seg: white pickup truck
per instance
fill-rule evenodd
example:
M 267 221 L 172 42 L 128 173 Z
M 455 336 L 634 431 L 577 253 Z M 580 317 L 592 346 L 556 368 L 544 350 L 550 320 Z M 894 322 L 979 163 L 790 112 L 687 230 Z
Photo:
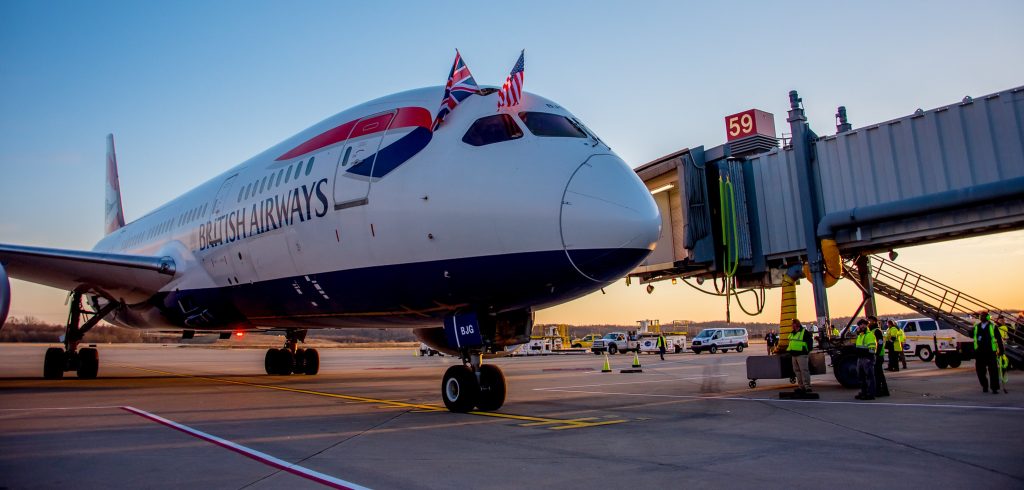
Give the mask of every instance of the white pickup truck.
M 628 335 L 624 332 L 612 332 L 605 335 L 600 339 L 594 341 L 591 348 L 592 352 L 597 355 L 607 351 L 610 354 L 615 354 L 619 352 L 639 352 L 639 342 Z

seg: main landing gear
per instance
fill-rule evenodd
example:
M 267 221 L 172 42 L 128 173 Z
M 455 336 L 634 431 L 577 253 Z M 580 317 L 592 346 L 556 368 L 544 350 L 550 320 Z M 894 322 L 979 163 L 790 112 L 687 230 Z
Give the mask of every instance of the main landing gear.
M 503 373 L 497 366 L 489 365 L 482 365 L 480 352 L 463 352 L 463 365 L 450 366 L 443 376 L 441 388 L 444 404 L 450 411 L 463 413 L 471 411 L 475 408 L 481 411 L 491 411 L 499 409 L 504 403 L 506 392 L 506 382 Z
M 66 371 L 76 371 L 79 378 L 84 379 L 91 379 L 97 377 L 99 364 L 98 351 L 94 348 L 78 348 L 79 343 L 87 332 L 117 307 L 119 303 L 111 302 L 96 312 L 84 310 L 82 306 L 82 293 L 73 292 L 70 304 L 70 310 L 68 320 L 65 329 L 63 348 L 55 347 L 50 348 L 46 351 L 44 359 L 43 376 L 47 379 L 61 379 Z M 82 315 L 91 316 L 85 323 L 81 324 Z
M 284 375 L 297 374 L 316 375 L 319 370 L 319 357 L 317 349 L 307 348 L 298 348 L 298 342 L 304 342 L 307 330 L 303 329 L 288 329 L 286 335 L 285 346 L 280 349 L 270 348 L 265 354 L 265 370 L 268 375 Z

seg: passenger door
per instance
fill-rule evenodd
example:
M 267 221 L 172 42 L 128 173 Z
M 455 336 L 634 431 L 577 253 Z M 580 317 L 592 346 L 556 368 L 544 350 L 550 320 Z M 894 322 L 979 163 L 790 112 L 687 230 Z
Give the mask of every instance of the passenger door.
M 334 209 L 342 209 L 367 204 L 373 171 L 374 162 L 381 143 L 397 111 L 392 110 L 362 118 L 354 125 L 341 151 L 336 170 L 333 189 Z

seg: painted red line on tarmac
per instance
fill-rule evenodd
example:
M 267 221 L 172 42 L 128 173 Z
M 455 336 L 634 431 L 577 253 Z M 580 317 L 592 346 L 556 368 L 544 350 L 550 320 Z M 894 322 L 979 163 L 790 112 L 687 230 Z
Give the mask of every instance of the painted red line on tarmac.
M 277 458 L 261 452 L 257 451 L 158 416 L 154 414 L 129 406 L 122 406 L 121 409 L 168 427 L 206 441 L 272 467 L 321 484 L 333 488 L 351 490 L 365 490 L 365 487 L 318 472 Z

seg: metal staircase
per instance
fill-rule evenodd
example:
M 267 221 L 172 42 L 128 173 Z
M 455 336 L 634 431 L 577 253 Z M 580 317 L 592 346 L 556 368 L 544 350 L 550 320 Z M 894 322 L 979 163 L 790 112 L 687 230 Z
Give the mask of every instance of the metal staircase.
M 952 288 L 881 257 L 872 256 L 872 279 L 874 292 L 905 306 L 921 314 L 953 328 L 968 337 L 972 337 L 975 320 L 969 316 L 982 311 L 989 311 L 994 319 L 1001 312 L 1011 325 L 1015 316 L 977 298 Z M 1006 342 L 1006 353 L 1015 364 L 1024 366 L 1024 331 L 1018 326 L 1010 329 L 1008 342 Z M 844 265 L 850 273 L 845 275 L 849 279 L 859 283 L 859 275 L 855 263 L 848 262 Z

